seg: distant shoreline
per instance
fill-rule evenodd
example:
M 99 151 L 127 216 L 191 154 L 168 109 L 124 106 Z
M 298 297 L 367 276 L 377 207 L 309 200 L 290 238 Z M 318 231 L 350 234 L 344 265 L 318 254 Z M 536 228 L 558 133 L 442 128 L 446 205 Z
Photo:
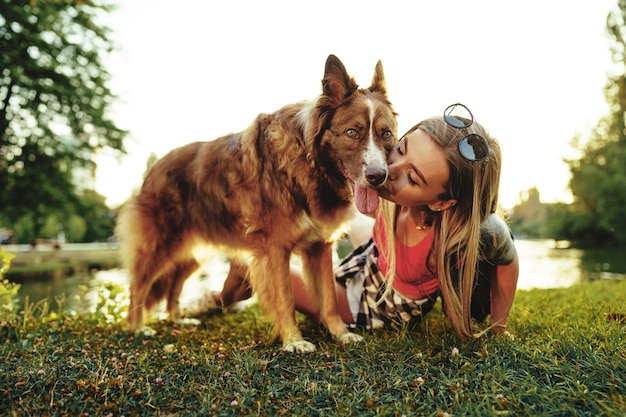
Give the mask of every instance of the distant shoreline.
M 3 245 L 2 249 L 6 252 L 14 254 L 16 258 L 12 258 L 10 269 L 5 273 L 5 277 L 13 282 L 21 283 L 32 280 L 42 280 L 93 270 L 109 269 L 121 267 L 118 244 L 109 243 L 97 243 L 93 244 L 67 244 L 58 249 L 43 247 L 33 249 L 28 245 Z

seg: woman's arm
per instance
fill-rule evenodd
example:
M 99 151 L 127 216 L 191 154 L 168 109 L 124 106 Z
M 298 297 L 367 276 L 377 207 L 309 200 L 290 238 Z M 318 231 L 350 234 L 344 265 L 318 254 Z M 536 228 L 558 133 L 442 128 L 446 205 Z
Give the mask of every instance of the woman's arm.
M 506 330 L 506 324 L 513 304 L 517 286 L 519 271 L 519 261 L 517 252 L 515 252 L 513 259 L 509 264 L 499 265 L 495 268 L 495 275 L 491 280 L 491 322 L 494 326 L 493 331 L 500 334 Z
M 361 245 L 367 241 L 372 238 L 373 232 L 374 218 L 358 213 L 355 217 L 350 220 L 347 225 L 348 227 L 347 234 L 352 244 L 355 248 Z

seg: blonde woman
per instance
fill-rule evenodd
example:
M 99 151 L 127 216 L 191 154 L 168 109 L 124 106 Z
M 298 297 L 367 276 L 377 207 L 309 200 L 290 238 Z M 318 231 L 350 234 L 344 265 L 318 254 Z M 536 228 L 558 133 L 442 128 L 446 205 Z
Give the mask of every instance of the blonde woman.
M 454 104 L 446 109 L 443 116 L 427 119 L 414 126 L 397 142 L 388 158 L 389 177 L 382 187 L 377 190 L 381 203 L 373 216 L 370 238 L 343 260 L 336 270 L 336 283 L 338 306 L 345 323 L 352 327 L 376 328 L 396 322 L 410 322 L 420 320 L 432 307 L 438 297 L 442 298 L 446 314 L 454 331 L 461 337 L 474 337 L 482 330 L 476 326 L 490 317 L 490 322 L 483 326 L 497 333 L 504 332 L 515 295 L 519 270 L 518 258 L 510 230 L 498 213 L 498 194 L 501 165 L 500 145 L 474 119 L 468 108 L 461 104 Z M 207 307 L 219 304 L 224 306 L 250 296 L 244 277 L 245 266 L 236 264 L 227 279 L 222 293 L 213 294 Z M 297 271 L 293 271 L 292 276 L 297 310 L 315 317 L 320 316 L 316 298 L 310 297 Z M 353 236 L 364 231 L 354 230 Z

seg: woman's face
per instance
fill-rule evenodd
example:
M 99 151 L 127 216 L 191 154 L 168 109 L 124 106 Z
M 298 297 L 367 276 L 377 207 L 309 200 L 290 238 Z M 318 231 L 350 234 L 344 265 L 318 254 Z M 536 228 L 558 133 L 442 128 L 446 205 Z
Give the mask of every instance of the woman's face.
M 389 172 L 388 179 L 378 192 L 381 197 L 403 206 L 416 206 L 431 205 L 442 200 L 438 197 L 447 191 L 444 186 L 449 181 L 449 167 L 443 151 L 424 131 L 417 129 L 396 142 L 388 158 Z

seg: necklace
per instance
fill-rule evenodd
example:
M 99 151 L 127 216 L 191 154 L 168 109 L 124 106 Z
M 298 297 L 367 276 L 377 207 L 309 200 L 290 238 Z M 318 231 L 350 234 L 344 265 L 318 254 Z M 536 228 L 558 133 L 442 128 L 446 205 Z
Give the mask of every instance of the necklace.
M 425 230 L 430 226 L 426 224 L 426 214 L 422 212 L 421 221 L 420 223 L 416 225 L 415 229 L 418 230 Z

